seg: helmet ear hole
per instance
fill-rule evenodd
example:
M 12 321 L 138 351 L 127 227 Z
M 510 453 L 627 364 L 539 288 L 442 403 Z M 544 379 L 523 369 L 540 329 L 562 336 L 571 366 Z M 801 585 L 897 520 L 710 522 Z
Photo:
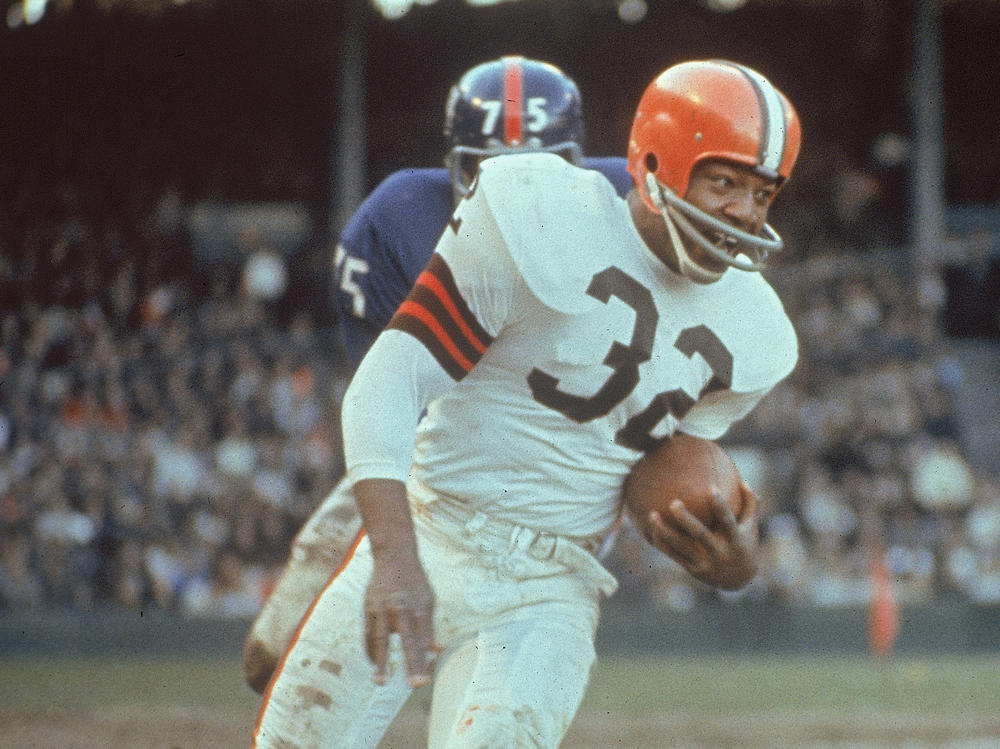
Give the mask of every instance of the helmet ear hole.
M 647 171 L 655 173 L 658 168 L 658 160 L 655 154 L 651 152 L 646 154 L 644 161 Z

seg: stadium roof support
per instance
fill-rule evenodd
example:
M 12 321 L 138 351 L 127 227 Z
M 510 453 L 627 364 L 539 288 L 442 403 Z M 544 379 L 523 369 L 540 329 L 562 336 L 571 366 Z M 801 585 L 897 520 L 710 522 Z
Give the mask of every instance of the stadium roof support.
M 338 120 L 333 131 L 330 203 L 328 220 L 331 237 L 336 238 L 365 196 L 367 172 L 367 147 L 365 106 L 366 92 L 365 60 L 367 54 L 365 32 L 365 0 L 351 0 L 354 6 L 347 14 L 347 21 L 342 30 L 343 37 L 339 55 L 335 55 L 331 63 L 335 66 L 333 80 L 337 82 Z
M 910 172 L 911 185 L 910 236 L 912 259 L 917 268 L 930 267 L 944 240 L 946 215 L 944 153 L 942 60 L 939 16 L 940 8 L 937 0 L 916 0 L 914 39 L 914 56 L 911 89 L 913 124 Z

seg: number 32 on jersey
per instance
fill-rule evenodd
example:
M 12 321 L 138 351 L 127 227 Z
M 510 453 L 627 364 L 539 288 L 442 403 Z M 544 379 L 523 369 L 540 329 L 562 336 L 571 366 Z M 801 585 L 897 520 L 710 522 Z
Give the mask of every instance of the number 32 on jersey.
M 576 395 L 559 390 L 559 379 L 536 368 L 526 377 L 533 395 L 537 401 L 580 423 L 605 415 L 627 398 L 639 382 L 639 366 L 651 358 L 659 316 L 650 290 L 614 265 L 594 275 L 586 293 L 605 304 L 614 296 L 635 310 L 635 319 L 631 339 L 627 345 L 614 341 L 602 362 L 613 370 L 600 388 L 590 396 Z M 652 435 L 652 429 L 669 414 L 679 421 L 693 407 L 697 400 L 711 392 L 731 387 L 733 356 L 719 338 L 704 324 L 683 329 L 672 344 L 689 359 L 697 352 L 710 367 L 712 375 L 694 399 L 681 388 L 658 393 L 644 410 L 632 416 L 616 435 L 615 443 L 641 451 L 648 451 L 662 440 Z

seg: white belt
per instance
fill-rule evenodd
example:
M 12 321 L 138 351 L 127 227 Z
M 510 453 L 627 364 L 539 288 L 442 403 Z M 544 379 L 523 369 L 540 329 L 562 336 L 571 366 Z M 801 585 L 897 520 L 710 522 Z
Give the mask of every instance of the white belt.
M 422 487 L 421 497 L 434 497 L 429 502 L 418 499 L 410 500 L 417 506 L 413 508 L 415 518 L 430 516 L 434 521 L 443 521 L 468 535 L 491 539 L 508 552 L 521 550 L 536 560 L 552 560 L 570 569 L 581 572 L 593 580 L 604 595 L 611 595 L 617 590 L 618 584 L 615 578 L 600 562 L 597 556 L 605 538 L 600 535 L 585 537 L 570 537 L 529 528 L 494 518 L 480 511 L 469 508 L 461 504 L 460 500 L 442 495 L 435 495 Z

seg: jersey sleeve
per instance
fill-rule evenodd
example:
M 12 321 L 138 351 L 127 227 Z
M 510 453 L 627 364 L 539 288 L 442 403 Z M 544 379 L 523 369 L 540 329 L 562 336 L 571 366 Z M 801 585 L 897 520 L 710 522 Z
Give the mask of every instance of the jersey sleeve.
M 393 200 L 394 180 L 388 177 L 364 200 L 343 230 L 334 258 L 333 297 L 342 331 L 347 355 L 353 367 L 357 365 L 378 334 L 385 326 L 409 289 L 409 282 L 404 271 L 394 259 L 399 239 L 395 222 L 389 220 L 386 208 Z
M 352 365 L 356 366 L 388 319 L 380 309 L 378 287 L 390 279 L 376 279 L 372 277 L 372 259 L 384 255 L 384 248 L 380 247 L 379 234 L 371 219 L 371 203 L 373 196 L 369 196 L 345 227 L 334 256 L 333 297 L 344 338 L 345 348 Z
M 431 353 L 417 339 L 398 330 L 386 330 L 378 339 L 362 360 L 343 398 L 341 419 L 348 480 L 353 484 L 361 480 L 373 478 L 393 479 L 405 482 L 409 474 L 414 442 L 414 431 L 425 404 L 450 387 L 454 380 L 439 366 Z
M 480 359 L 496 335 L 524 305 L 520 303 L 528 292 L 520 272 L 510 255 L 503 236 L 484 195 L 488 187 L 479 185 L 461 202 L 439 241 L 431 258 L 408 296 L 389 323 L 388 328 L 407 332 L 424 344 L 444 370 L 456 380 L 462 379 Z
M 775 386 L 792 372 L 798 360 L 798 346 L 796 334 L 777 296 L 763 280 L 753 276 L 754 285 L 767 292 L 757 296 L 754 308 L 759 314 L 756 321 L 757 335 L 731 339 L 735 359 L 739 364 L 733 375 L 731 386 L 708 393 L 700 398 L 685 415 L 678 426 L 679 430 L 697 437 L 712 440 L 721 438 L 734 423 L 746 417 Z M 760 346 L 761 341 L 767 342 L 767 346 Z M 753 314 L 748 308 L 745 314 Z
M 348 261 L 345 254 L 345 265 L 338 264 L 335 273 L 335 290 L 334 294 L 338 323 L 343 339 L 344 348 L 349 362 L 352 369 L 356 368 L 384 326 L 367 318 L 364 314 L 367 310 L 364 293 L 357 284 L 358 273 L 367 273 L 367 265 L 357 265 L 354 260 Z M 342 247 L 338 247 L 338 254 L 342 251 Z
M 424 271 L 385 329 L 365 356 L 346 393 L 343 406 L 342 423 L 347 468 L 351 483 L 368 478 L 406 479 L 411 464 L 415 426 L 425 407 L 472 371 L 505 325 L 515 318 L 526 290 L 483 197 L 475 190 L 461 203 Z
M 729 390 L 723 390 L 710 393 L 700 398 L 696 404 L 684 417 L 677 426 L 678 431 L 706 440 L 717 440 L 724 436 L 731 425 L 747 416 L 771 389 L 770 388 L 749 392 L 736 392 Z

